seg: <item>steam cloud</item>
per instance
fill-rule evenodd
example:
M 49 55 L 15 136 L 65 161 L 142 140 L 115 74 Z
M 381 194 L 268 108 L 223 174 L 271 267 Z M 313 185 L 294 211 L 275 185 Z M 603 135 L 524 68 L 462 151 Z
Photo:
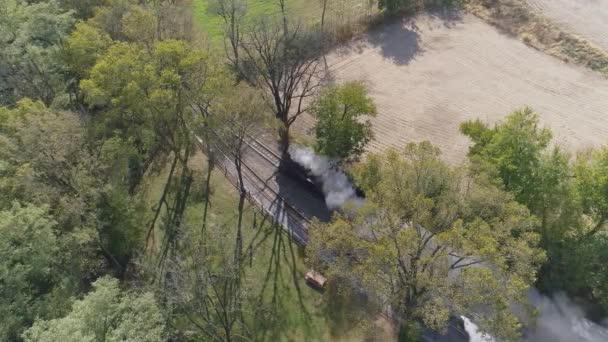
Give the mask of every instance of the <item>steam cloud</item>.
M 293 160 L 308 170 L 321 184 L 322 190 L 325 196 L 325 201 L 328 208 L 332 210 L 340 208 L 349 201 L 353 201 L 357 204 L 361 204 L 364 200 L 357 196 L 354 186 L 350 182 L 347 176 L 341 171 L 337 167 L 335 162 L 325 157 L 316 155 L 310 148 L 291 146 L 289 152 Z
M 553 298 L 549 298 L 541 295 L 534 289 L 530 295 L 532 303 L 539 309 L 540 312 L 535 329 L 530 329 L 526 335 L 525 342 L 569 342 L 573 341 L 596 342 L 603 342 L 608 341 L 608 328 L 586 319 L 583 310 L 563 294 L 558 294 Z
M 525 331 L 523 342 L 573 342 L 577 341 L 586 342 L 604 342 L 608 341 L 608 328 L 586 319 L 583 310 L 563 294 L 558 294 L 553 298 L 549 298 L 540 294 L 535 288 L 530 291 L 530 297 L 531 301 L 540 312 L 534 327 L 530 327 Z M 465 329 L 469 335 L 469 341 L 474 342 L 495 342 L 495 339 L 487 335 L 483 335 L 477 331 L 477 326 L 466 317 L 462 317 L 465 324 Z

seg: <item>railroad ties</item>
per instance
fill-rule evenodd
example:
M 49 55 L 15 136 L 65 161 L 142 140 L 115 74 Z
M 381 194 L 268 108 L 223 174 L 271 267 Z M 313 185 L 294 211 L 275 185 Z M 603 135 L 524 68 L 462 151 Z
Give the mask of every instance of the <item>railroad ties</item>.
M 288 233 L 299 246 L 305 247 L 308 242 L 308 229 L 310 222 L 307 218 L 285 200 L 273 186 L 271 179 L 265 180 L 241 157 L 241 168 L 244 187 L 248 201 L 263 211 L 267 215 L 273 218 L 275 222 L 283 227 L 284 231 Z M 226 147 L 216 133 L 211 131 L 217 138 L 218 142 L 213 142 L 211 147 L 216 153 L 216 165 L 221 169 L 225 176 L 236 189 L 240 191 L 237 169 L 234 161 L 226 151 Z M 261 142 L 253 137 L 248 135 L 245 141 L 249 148 L 278 171 L 281 160 L 280 156 Z M 196 140 L 203 153 L 207 152 L 202 141 L 197 135 Z

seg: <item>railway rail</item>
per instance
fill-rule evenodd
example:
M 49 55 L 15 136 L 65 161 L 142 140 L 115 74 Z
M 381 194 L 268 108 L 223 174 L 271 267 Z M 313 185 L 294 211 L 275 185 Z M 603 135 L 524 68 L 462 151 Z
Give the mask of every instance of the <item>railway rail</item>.
M 308 242 L 308 228 L 311 222 L 305 216 L 292 206 L 274 189 L 248 165 L 245 161 L 241 160 L 243 182 L 245 186 L 247 200 L 252 204 L 258 207 L 274 218 L 276 222 L 282 225 L 284 230 L 292 237 L 298 246 L 305 247 Z M 222 160 L 217 164 L 231 184 L 240 191 L 239 183 L 236 172 L 236 165 L 225 150 L 216 143 L 211 146 Z M 247 135 L 246 145 L 259 156 L 278 169 L 281 161 L 280 156 L 254 137 Z M 451 322 L 449 326 L 456 338 L 465 342 L 468 338 L 468 333 L 462 328 Z M 420 337 L 426 342 L 434 342 L 434 336 L 427 331 Z M 201 139 L 195 135 L 197 143 L 204 153 L 205 149 Z M 385 319 L 392 320 L 392 316 L 388 311 L 381 314 Z M 223 143 L 219 136 L 212 131 L 219 142 Z
M 261 209 L 274 218 L 276 222 L 282 225 L 284 229 L 294 240 L 299 246 L 304 247 L 308 241 L 308 228 L 311 222 L 304 215 L 295 208 L 269 184 L 269 180 L 264 180 L 249 164 L 242 159 L 240 161 L 244 187 L 248 201 Z M 219 136 L 214 131 L 210 131 L 216 136 L 218 142 L 212 143 L 211 148 L 217 152 L 220 162 L 217 164 L 227 178 L 236 189 L 240 191 L 240 187 L 238 177 L 236 173 L 237 168 L 235 162 L 226 151 L 226 147 Z M 280 157 L 276 153 L 253 137 L 248 136 L 245 142 L 249 147 L 253 151 L 276 168 L 278 168 L 280 163 Z M 202 140 L 196 135 L 196 139 L 202 151 L 206 152 Z

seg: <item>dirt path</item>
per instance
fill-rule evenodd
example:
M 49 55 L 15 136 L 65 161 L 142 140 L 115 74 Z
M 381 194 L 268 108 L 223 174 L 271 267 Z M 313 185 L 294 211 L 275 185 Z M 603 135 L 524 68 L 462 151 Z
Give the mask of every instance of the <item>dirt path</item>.
M 505 35 L 471 15 L 451 15 L 447 16 L 422 15 L 410 20 L 393 23 L 371 33 L 359 41 L 336 51 L 328 59 L 330 67 L 337 81 L 356 80 L 361 79 L 368 83 L 379 108 L 379 116 L 373 120 L 376 139 L 370 146 L 369 151 L 379 151 L 391 146 L 401 148 L 406 142 L 429 140 L 442 149 L 444 159 L 453 162 L 461 161 L 467 152 L 468 140 L 458 133 L 459 124 L 465 120 L 479 118 L 493 123 L 515 109 L 528 105 L 538 112 L 543 123 L 553 129 L 556 140 L 574 149 L 608 143 L 608 79 L 586 69 L 566 64 Z M 313 120 L 305 117 L 300 128 L 311 127 Z
M 608 0 L 528 0 L 531 6 L 537 10 L 570 33 L 576 34 L 608 51 Z

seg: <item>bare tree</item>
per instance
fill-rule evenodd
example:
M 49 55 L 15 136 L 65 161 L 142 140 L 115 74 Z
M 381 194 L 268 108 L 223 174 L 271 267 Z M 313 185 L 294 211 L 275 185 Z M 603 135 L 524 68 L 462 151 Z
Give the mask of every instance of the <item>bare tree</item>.
M 255 71 L 247 81 L 265 90 L 265 98 L 272 106 L 275 116 L 282 123 L 279 131 L 282 153 L 286 154 L 289 144 L 289 131 L 291 126 L 301 114 L 306 111 L 307 99 L 315 95 L 325 80 L 326 72 L 321 62 L 321 58 L 328 45 L 327 35 L 322 30 L 309 30 L 298 24 L 288 28 L 286 20 L 282 24 L 264 20 L 251 30 L 242 43 L 242 49 L 244 53 L 244 64 Z
M 224 30 L 225 34 L 224 45 L 226 55 L 230 64 L 238 74 L 241 72 L 240 63 L 240 46 L 242 42 L 243 34 L 242 32 L 244 20 L 247 10 L 248 5 L 247 0 L 213 0 L 209 6 L 209 11 L 221 17 L 224 23 Z
M 321 23 L 321 28 L 324 28 L 326 12 L 328 1 L 329 0 L 321 0 L 322 2 L 322 6 Z
M 221 104 L 217 106 L 217 114 L 214 118 L 218 139 L 218 146 L 234 164 L 236 170 L 239 195 L 237 227 L 235 249 L 235 256 L 239 256 L 243 254 L 243 236 L 242 231 L 244 210 L 248 192 L 243 173 L 244 166 L 243 159 L 245 154 L 249 147 L 248 141 L 250 137 L 258 135 L 263 129 L 267 120 L 267 106 L 261 96 L 260 91 L 241 82 L 230 95 L 224 98 Z M 239 260 L 235 257 L 235 265 L 240 268 Z

